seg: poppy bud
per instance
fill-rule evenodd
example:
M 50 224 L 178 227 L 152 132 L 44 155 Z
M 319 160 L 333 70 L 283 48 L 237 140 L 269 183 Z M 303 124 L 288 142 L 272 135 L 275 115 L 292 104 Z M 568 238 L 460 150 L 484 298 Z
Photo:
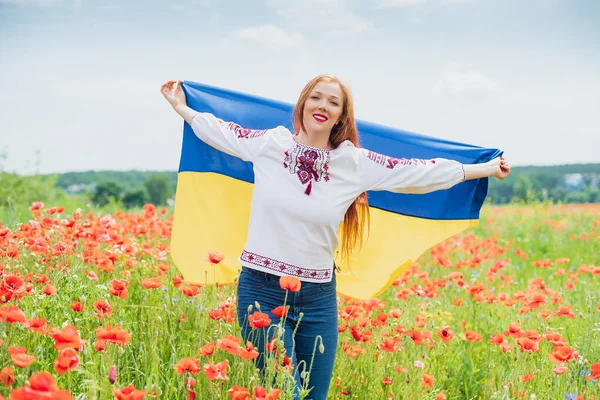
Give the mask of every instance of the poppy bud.
M 116 366 L 114 365 L 112 366 L 111 366 L 108 377 L 111 384 L 114 384 L 116 381 L 117 376 L 116 375 Z

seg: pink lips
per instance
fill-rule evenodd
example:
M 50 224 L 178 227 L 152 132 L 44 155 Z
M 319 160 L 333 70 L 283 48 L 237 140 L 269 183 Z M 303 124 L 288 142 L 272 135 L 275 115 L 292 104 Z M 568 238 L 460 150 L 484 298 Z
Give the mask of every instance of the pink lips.
M 324 115 L 320 114 L 313 114 L 313 118 L 318 122 L 322 123 L 326 121 L 327 121 L 328 118 Z

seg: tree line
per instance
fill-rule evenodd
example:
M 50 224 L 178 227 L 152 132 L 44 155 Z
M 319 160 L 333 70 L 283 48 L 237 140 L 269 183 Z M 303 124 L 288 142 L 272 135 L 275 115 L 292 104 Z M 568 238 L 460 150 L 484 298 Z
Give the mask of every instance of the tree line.
M 131 209 L 150 203 L 157 205 L 168 205 L 173 201 L 177 183 L 177 171 L 143 171 L 133 170 L 131 171 L 88 171 L 46 175 L 24 176 L 4 172 L 0 172 L 0 206 L 12 205 L 34 201 L 51 197 L 64 201 L 71 195 L 75 195 L 97 206 L 113 205 Z M 532 166 L 514 167 L 510 177 L 505 180 L 489 179 L 487 202 L 494 204 L 504 204 L 516 201 L 520 202 L 549 201 L 567 203 L 589 203 L 600 202 L 600 164 L 574 164 L 555 166 Z

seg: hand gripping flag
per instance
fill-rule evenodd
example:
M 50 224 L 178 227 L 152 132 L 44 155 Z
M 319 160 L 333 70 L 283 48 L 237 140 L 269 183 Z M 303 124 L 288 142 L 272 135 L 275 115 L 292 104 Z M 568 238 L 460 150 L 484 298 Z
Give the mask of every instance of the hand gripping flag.
M 251 194 L 254 178 L 252 164 L 214 149 L 197 138 L 189 125 L 184 123 L 182 150 L 179 168 L 171 243 L 172 258 L 186 281 L 198 284 L 227 284 L 236 282 L 241 267 L 237 260 L 245 245 L 249 218 Z M 487 178 L 463 182 L 449 189 L 425 194 L 400 194 L 383 191 L 368 192 L 371 217 L 371 229 L 368 239 L 360 251 L 352 256 L 349 262 L 335 261 L 342 271 L 337 276 L 337 290 L 341 294 L 360 299 L 366 299 L 379 295 L 407 270 L 423 252 L 444 240 L 478 223 L 480 209 L 486 196 L 488 182 Z M 292 124 L 293 105 L 278 101 L 186 81 L 182 85 L 189 107 L 200 112 L 208 112 L 225 121 L 231 121 L 249 129 L 267 129 L 282 125 L 293 131 Z M 439 139 L 357 120 L 361 146 L 392 157 L 429 159 L 437 157 L 451 159 L 467 164 L 486 162 L 500 155 L 501 151 Z M 212 249 L 225 255 L 225 259 L 216 266 L 208 263 L 203 256 Z

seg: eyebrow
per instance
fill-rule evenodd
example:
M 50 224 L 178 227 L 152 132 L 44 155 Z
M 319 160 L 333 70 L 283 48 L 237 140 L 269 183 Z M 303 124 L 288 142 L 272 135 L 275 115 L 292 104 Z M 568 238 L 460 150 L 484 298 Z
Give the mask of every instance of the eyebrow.
M 324 94 L 319 91 L 315 91 L 313 92 L 317 93 L 321 95 L 322 95 Z M 332 95 L 333 96 L 328 96 L 334 98 L 339 99 L 339 97 Z

